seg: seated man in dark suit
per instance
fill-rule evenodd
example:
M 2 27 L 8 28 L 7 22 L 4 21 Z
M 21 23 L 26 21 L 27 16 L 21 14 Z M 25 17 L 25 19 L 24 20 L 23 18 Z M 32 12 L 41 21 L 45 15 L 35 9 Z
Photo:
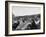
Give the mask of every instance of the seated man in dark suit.
M 37 27 L 35 23 L 34 19 L 32 19 L 32 24 L 31 29 L 37 29 Z

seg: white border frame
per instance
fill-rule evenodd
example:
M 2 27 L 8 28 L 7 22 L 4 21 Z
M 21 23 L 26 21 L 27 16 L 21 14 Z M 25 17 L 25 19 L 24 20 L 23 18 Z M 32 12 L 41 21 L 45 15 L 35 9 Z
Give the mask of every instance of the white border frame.
M 21 34 L 32 33 L 42 33 L 43 31 L 43 5 L 41 4 L 42 5 L 37 4 L 39 5 L 33 4 L 26 4 L 16 3 L 12 3 L 8 2 L 8 11 L 9 15 L 7 16 L 9 16 L 9 20 L 8 25 L 9 23 L 8 30 L 9 34 Z M 37 30 L 29 30 L 17 31 L 12 31 L 12 6 L 27 6 L 34 7 L 32 6 L 37 7 L 41 7 L 41 29 Z

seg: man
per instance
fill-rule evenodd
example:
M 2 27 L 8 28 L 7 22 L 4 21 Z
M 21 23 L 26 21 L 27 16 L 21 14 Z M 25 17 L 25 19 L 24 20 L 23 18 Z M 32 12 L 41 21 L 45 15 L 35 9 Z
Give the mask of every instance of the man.
M 17 30 L 16 29 L 19 24 L 19 21 L 15 21 L 15 23 L 13 25 L 13 30 Z
M 34 19 L 32 19 L 32 24 L 31 29 L 37 29 L 37 27 L 35 23 Z

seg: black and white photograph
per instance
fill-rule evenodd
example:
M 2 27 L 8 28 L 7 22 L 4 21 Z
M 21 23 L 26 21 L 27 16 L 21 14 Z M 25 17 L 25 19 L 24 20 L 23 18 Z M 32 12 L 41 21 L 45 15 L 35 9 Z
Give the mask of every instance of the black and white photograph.
M 6 17 L 4 18 L 6 18 L 5 25 L 6 28 L 5 29 L 6 33 L 4 34 L 9 35 L 14 35 L 12 36 L 19 35 L 23 35 L 30 34 L 28 35 L 39 34 L 44 34 L 45 30 L 44 26 L 46 25 L 44 23 L 45 19 L 44 21 L 45 16 L 44 18 L 45 8 L 44 10 L 45 4 L 44 3 L 40 3 L 32 2 L 26 2 L 14 1 L 16 2 L 12 1 L 13 2 L 9 1 L 6 1 L 5 5 L 5 9 L 6 13 L 5 12 Z
M 41 23 L 40 20 L 41 18 L 40 18 L 40 13 L 38 12 L 37 11 L 41 10 L 39 8 L 32 8 L 32 7 L 28 8 L 28 7 L 26 8 L 26 7 L 13 7 L 13 14 L 12 14 L 12 30 L 32 30 L 32 29 L 40 29 L 40 24 Z M 34 13 L 35 10 L 36 9 L 37 11 L 36 10 L 37 14 Z M 32 10 L 34 9 L 34 11 L 31 11 Z M 15 14 L 14 11 L 16 11 Z M 17 9 L 19 10 L 17 11 Z M 18 15 L 17 17 L 16 15 Z M 21 13 L 19 14 L 19 13 Z M 27 13 L 29 13 L 27 14 Z M 15 8 L 15 9 L 14 8 Z M 39 10 L 38 9 L 39 9 Z M 30 12 L 29 12 L 30 11 Z M 18 12 L 18 13 L 17 12 Z M 17 13 L 17 14 L 16 13 Z M 22 14 L 23 13 L 23 14 Z M 25 13 L 26 13 L 26 14 Z

